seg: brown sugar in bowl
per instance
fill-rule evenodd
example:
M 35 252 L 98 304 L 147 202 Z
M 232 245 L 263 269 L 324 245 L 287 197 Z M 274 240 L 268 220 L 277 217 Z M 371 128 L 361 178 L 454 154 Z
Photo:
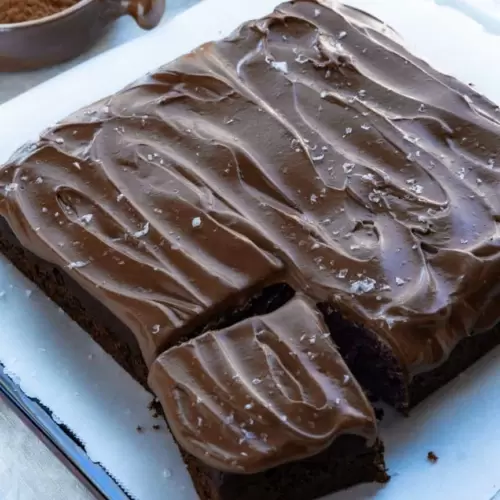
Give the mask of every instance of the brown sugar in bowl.
M 110 23 L 123 15 L 131 15 L 142 29 L 150 29 L 156 26 L 160 21 L 165 9 L 165 0 L 81 0 L 68 8 L 42 18 L 16 23 L 0 24 L 0 71 L 18 71 L 34 69 L 59 63 L 68 60 L 81 54 L 103 35 L 106 28 Z

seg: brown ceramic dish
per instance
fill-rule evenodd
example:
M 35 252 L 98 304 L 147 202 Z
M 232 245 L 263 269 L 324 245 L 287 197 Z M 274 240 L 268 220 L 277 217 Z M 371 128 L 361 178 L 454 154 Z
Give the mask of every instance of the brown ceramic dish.
M 38 68 L 62 62 L 77 56 L 88 48 L 101 36 L 108 25 L 122 15 L 131 15 L 140 27 L 149 30 L 158 24 L 165 10 L 165 0 L 82 0 L 72 7 L 54 15 L 40 19 L 21 23 L 7 24 L 0 24 L 0 71 L 18 71 Z

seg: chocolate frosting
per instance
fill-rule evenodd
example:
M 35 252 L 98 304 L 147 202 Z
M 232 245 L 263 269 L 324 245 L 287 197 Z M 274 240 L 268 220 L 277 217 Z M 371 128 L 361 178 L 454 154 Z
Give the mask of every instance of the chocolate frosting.
M 272 16 L 245 24 L 228 39 L 205 45 L 136 82 L 123 91 L 73 115 L 16 154 L 0 173 L 0 211 L 22 243 L 36 254 L 63 267 L 135 332 L 147 362 L 213 313 L 224 311 L 236 296 L 245 298 L 271 281 L 283 280 L 315 302 L 330 302 L 346 319 L 363 324 L 392 350 L 409 377 L 443 362 L 461 338 L 491 328 L 500 318 L 495 302 L 500 295 L 500 196 L 500 119 L 498 108 L 464 84 L 439 73 L 406 51 L 380 22 L 352 8 L 336 5 L 331 9 L 312 1 L 296 1 L 279 6 Z M 297 439 L 297 457 L 317 447 L 318 440 Z M 228 445 L 205 460 L 224 462 L 236 449 Z M 263 453 L 250 464 L 275 463 L 263 444 Z M 216 351 L 221 347 L 217 333 L 203 339 Z M 221 333 L 222 338 L 241 337 L 257 350 L 245 333 Z M 291 430 L 285 429 L 276 446 L 284 446 Z M 188 353 L 199 352 L 199 346 L 173 352 Z M 186 421 L 181 435 L 195 432 Z
M 148 141 L 148 130 L 141 128 L 139 119 L 138 130 L 129 143 L 114 150 L 114 160 L 109 162 L 95 151 L 98 146 L 92 142 L 83 144 L 82 134 L 97 135 L 103 124 L 66 127 L 42 141 L 24 158 L 5 168 L 2 177 L 11 181 L 3 185 L 8 196 L 3 207 L 12 229 L 23 244 L 47 260 L 60 265 L 93 295 L 103 301 L 135 334 L 147 363 L 151 363 L 166 344 L 172 344 L 217 311 L 221 313 L 243 292 L 250 294 L 254 287 L 259 287 L 282 267 L 278 259 L 260 249 L 245 236 L 240 228 L 247 225 L 244 219 L 210 191 L 202 182 L 196 182 L 186 173 L 155 155 L 150 163 L 148 149 L 140 143 Z
M 330 340 L 328 329 L 313 304 L 299 295 L 273 313 L 248 319 L 226 329 L 205 334 L 189 342 L 166 351 L 152 365 L 148 381 L 161 402 L 171 429 L 179 443 L 189 452 L 218 470 L 245 473 L 256 473 L 295 459 L 311 456 L 323 450 L 342 434 L 355 433 L 374 441 L 376 433 L 375 417 L 368 401 Z

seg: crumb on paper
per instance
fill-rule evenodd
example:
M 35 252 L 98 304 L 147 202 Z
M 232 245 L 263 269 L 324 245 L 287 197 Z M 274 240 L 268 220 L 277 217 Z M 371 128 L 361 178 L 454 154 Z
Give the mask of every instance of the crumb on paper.
M 433 464 L 437 462 L 439 457 L 432 451 L 429 451 L 427 455 L 427 460 Z
M 139 425 L 136 427 L 136 430 L 138 433 L 142 433 L 143 432 L 143 428 Z
M 152 426 L 153 430 L 160 430 L 161 428 L 162 427 L 158 424 L 155 424 Z
M 161 414 L 161 407 L 159 403 L 156 399 L 153 399 L 148 405 L 148 409 L 151 413 L 152 418 L 159 418 Z

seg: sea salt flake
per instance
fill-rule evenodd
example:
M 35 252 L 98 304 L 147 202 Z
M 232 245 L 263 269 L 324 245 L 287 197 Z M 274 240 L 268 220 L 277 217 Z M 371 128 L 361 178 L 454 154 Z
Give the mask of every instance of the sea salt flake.
M 313 161 L 320 161 L 324 159 L 325 155 L 323 154 L 319 154 L 311 157 Z
M 298 54 L 296 58 L 295 59 L 296 62 L 300 64 L 305 64 L 309 59 L 305 56 L 302 54 Z
M 314 9 L 314 17 L 319 17 L 320 13 L 320 9 Z
M 197 228 L 197 227 L 201 226 L 201 219 L 200 217 L 196 217 L 192 219 L 192 226 L 193 228 Z
M 403 134 L 403 139 L 411 143 L 415 144 L 420 140 L 419 138 L 406 133 Z
M 89 261 L 76 261 L 69 263 L 67 267 L 70 269 L 80 268 L 84 267 L 89 264 Z
M 172 475 L 172 473 L 170 469 L 166 468 L 165 468 L 162 473 L 163 477 L 166 478 L 170 478 Z
M 281 72 L 286 74 L 288 71 L 288 66 L 286 61 L 271 61 L 271 63 L 270 63 L 273 68 Z
M 310 202 L 313 204 L 317 202 L 317 195 L 313 194 L 311 194 L 310 198 Z
M 37 177 L 35 181 L 35 184 L 42 184 L 43 182 L 43 178 L 41 177 Z
M 81 222 L 83 222 L 85 224 L 89 224 L 91 221 L 93 217 L 93 214 L 85 214 L 80 217 Z
M 64 144 L 64 139 L 59 137 L 55 139 L 55 142 L 58 144 Z
M 396 276 L 395 281 L 397 285 L 397 286 L 401 286 L 405 284 L 405 282 L 402 278 L 398 277 L 397 278 Z
M 366 130 L 366 131 L 371 129 L 371 126 L 368 124 L 365 123 L 361 125 L 361 129 Z
M 342 165 L 342 166 L 345 173 L 348 174 L 352 172 L 355 166 L 355 164 L 353 163 L 347 162 Z
M 133 234 L 134 237 L 139 238 L 146 235 L 149 231 L 149 226 L 150 228 L 149 222 L 146 222 L 143 228 L 143 229 L 140 230 L 134 233 Z
M 348 135 L 352 133 L 353 129 L 350 127 L 346 127 L 345 132 L 346 135 Z
M 252 381 L 252 384 L 254 385 L 258 385 L 263 382 L 262 381 L 262 380 L 258 378 L 254 378 Z
M 347 32 L 346 31 L 342 31 L 338 34 L 338 38 L 341 39 L 345 38 L 347 36 Z
M 350 292 L 356 294 L 360 294 L 367 293 L 371 291 L 375 288 L 376 282 L 373 278 L 366 277 L 362 279 L 351 283 Z
M 5 186 L 5 192 L 12 192 L 17 190 L 19 186 L 18 183 L 10 183 Z
M 328 92 L 326 91 L 321 91 L 320 93 L 320 97 L 324 99 L 325 98 L 328 96 Z
M 347 276 L 348 272 L 348 269 L 342 269 L 338 272 L 337 276 L 338 278 L 343 279 Z
M 160 329 L 160 325 L 159 324 L 155 324 L 154 326 L 153 324 L 152 330 L 151 330 L 153 334 L 155 334 L 159 333 Z

